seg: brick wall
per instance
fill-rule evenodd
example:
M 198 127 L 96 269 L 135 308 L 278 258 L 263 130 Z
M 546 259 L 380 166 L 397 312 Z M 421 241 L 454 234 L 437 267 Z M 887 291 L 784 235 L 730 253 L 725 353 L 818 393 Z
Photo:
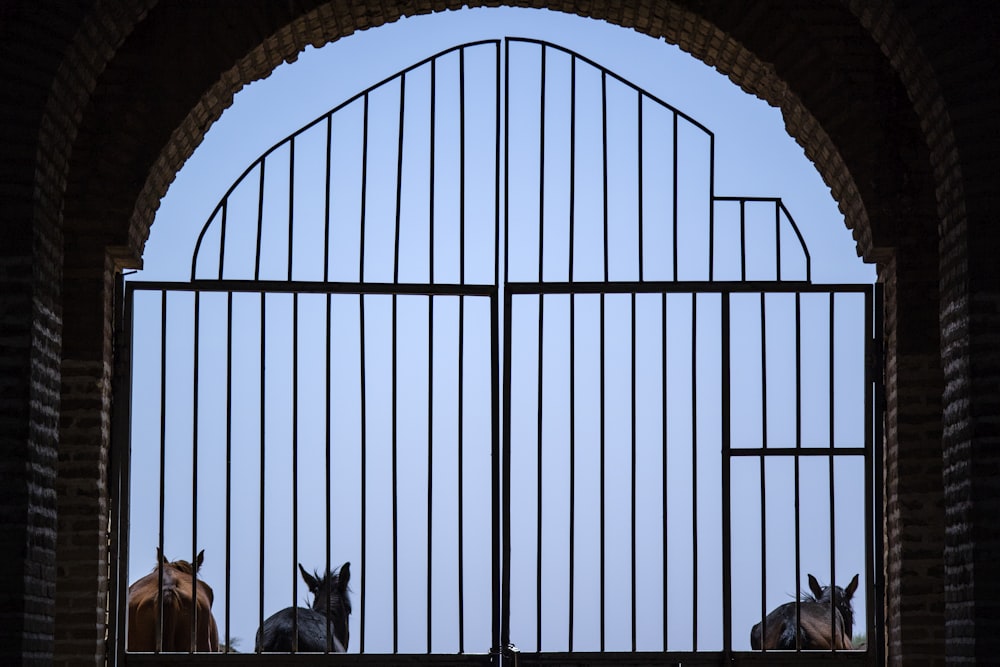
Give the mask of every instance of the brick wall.
M 1000 506 L 1000 277 L 998 273 L 1000 116 L 997 11 L 988 5 L 940 0 L 904 4 L 889 0 L 766 0 L 751 3 L 540 0 L 515 4 L 548 7 L 608 20 L 669 40 L 730 76 L 736 84 L 781 108 L 788 128 L 830 186 L 866 260 L 877 261 L 887 296 L 886 566 L 889 656 L 896 664 L 990 661 L 1000 649 L 1000 529 L 995 519 Z M 0 147 L 0 454 L 0 515 L 6 527 L 0 543 L 11 564 L 0 577 L 0 664 L 103 663 L 103 615 L 107 586 L 106 535 L 111 299 L 111 281 L 117 268 L 137 263 L 158 203 L 176 173 L 238 89 L 304 49 L 410 14 L 460 7 L 459 1 L 291 3 L 255 0 L 182 3 L 171 0 L 80 0 L 72 2 L 14 0 L 0 5 Z

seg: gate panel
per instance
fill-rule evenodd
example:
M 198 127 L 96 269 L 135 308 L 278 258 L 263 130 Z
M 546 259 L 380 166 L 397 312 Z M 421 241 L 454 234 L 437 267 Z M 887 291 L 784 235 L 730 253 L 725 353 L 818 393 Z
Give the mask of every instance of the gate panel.
M 771 610 L 793 598 L 808 573 L 845 587 L 856 573 L 860 582 L 854 602 L 855 634 L 875 633 L 872 596 L 874 435 L 871 423 L 872 378 L 866 360 L 872 356 L 873 292 L 870 286 L 767 285 L 721 283 L 692 292 L 690 285 L 661 283 L 585 285 L 576 293 L 569 284 L 508 284 L 509 424 L 509 566 L 510 635 L 528 664 L 547 654 L 610 653 L 648 654 L 651 662 L 696 653 L 723 655 L 750 650 L 750 629 Z
M 132 581 L 149 571 L 158 545 L 172 559 L 193 559 L 184 547 L 193 544 L 207 553 L 203 575 L 214 589 L 223 642 L 239 638 L 238 650 L 252 650 L 253 633 L 264 618 L 284 606 L 303 603 L 298 562 L 311 571 L 352 561 L 358 652 L 419 653 L 427 646 L 459 654 L 465 646 L 489 645 L 492 611 L 491 463 L 493 382 L 490 337 L 492 310 L 487 289 L 479 295 L 301 294 L 181 291 L 134 283 L 129 286 L 137 317 L 133 340 L 135 358 L 133 396 L 131 515 L 160 519 L 131 523 Z
M 499 205 L 499 42 L 489 41 L 458 46 L 413 66 L 360 93 L 265 152 L 230 188 L 206 223 L 195 246 L 189 283 L 127 283 L 125 296 L 132 328 L 125 336 L 131 357 L 131 448 L 120 452 L 125 522 L 134 517 L 119 553 L 129 582 L 155 570 L 157 547 L 170 559 L 190 560 L 206 550 L 198 582 L 213 589 L 221 642 L 230 653 L 255 652 L 255 634 L 266 618 L 283 608 L 311 604 L 298 564 L 310 572 L 334 571 L 349 562 L 353 610 L 348 651 L 361 654 L 451 655 L 454 662 L 488 663 L 498 634 L 499 435 L 497 261 Z M 151 660 L 167 649 L 159 621 Z M 121 652 L 120 661 L 143 662 L 137 654 Z
M 874 428 L 874 294 L 872 286 L 811 284 L 811 258 L 796 223 L 779 198 L 718 196 L 714 184 L 714 135 L 694 119 L 580 55 L 535 39 L 506 41 L 507 87 L 507 171 L 505 322 L 505 464 L 503 645 L 517 645 L 517 659 L 528 665 L 571 658 L 583 665 L 607 660 L 634 663 L 724 664 L 739 652 L 741 660 L 782 661 L 775 652 L 751 653 L 750 628 L 805 587 L 806 573 L 845 588 L 855 573 L 860 581 L 854 609 L 858 634 L 879 638 L 874 612 Z M 835 656 L 857 664 L 874 659 L 874 649 Z

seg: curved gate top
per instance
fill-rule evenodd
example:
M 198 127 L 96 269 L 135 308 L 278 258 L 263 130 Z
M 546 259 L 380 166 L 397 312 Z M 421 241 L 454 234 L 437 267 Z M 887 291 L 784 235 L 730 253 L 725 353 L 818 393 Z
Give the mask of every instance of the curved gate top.
M 857 650 L 835 652 L 847 664 L 872 664 L 880 660 L 878 517 L 880 296 L 871 285 L 815 285 L 804 238 L 780 198 L 721 196 L 714 191 L 714 134 L 681 111 L 577 53 L 537 40 L 506 38 L 456 46 L 403 70 L 353 97 L 269 149 L 227 190 L 199 234 L 187 283 L 127 281 L 116 356 L 112 638 L 116 663 L 169 661 L 160 624 L 152 653 L 126 651 L 127 584 L 157 567 L 155 552 L 192 562 L 205 549 L 201 578 L 215 590 L 214 613 L 229 662 L 256 661 L 256 631 L 274 611 L 305 604 L 299 565 L 322 572 L 350 561 L 353 612 L 348 653 L 461 663 L 719 663 L 733 658 L 771 664 L 805 655 L 750 651 L 750 628 L 803 587 L 807 574 L 843 586 L 858 573 L 854 634 L 873 638 Z

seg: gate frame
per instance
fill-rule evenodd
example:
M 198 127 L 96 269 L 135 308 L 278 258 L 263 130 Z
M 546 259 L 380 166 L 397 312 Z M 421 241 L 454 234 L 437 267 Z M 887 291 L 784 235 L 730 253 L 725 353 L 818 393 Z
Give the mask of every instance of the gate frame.
M 865 342 L 866 402 L 866 447 L 808 451 L 808 455 L 830 456 L 865 456 L 865 478 L 867 631 L 876 635 L 864 651 L 808 653 L 810 664 L 882 665 L 884 661 L 884 574 L 882 546 L 883 499 L 882 460 L 885 406 L 882 285 L 830 284 L 784 281 L 772 282 L 634 282 L 610 281 L 596 283 L 508 282 L 506 257 L 508 233 L 497 224 L 495 234 L 504 241 L 503 295 L 498 278 L 493 286 L 392 283 L 343 283 L 294 281 L 222 280 L 207 280 L 195 279 L 196 245 L 190 282 L 127 282 L 119 274 L 115 286 L 114 364 L 112 386 L 112 439 L 109 478 L 110 517 L 109 544 L 109 654 L 112 664 L 164 664 L 172 655 L 126 654 L 124 641 L 127 591 L 130 475 L 132 323 L 132 294 L 135 289 L 192 292 L 318 293 L 451 295 L 491 297 L 491 342 L 493 443 L 492 447 L 493 581 L 492 621 L 494 644 L 486 654 L 341 654 L 336 659 L 347 664 L 413 663 L 443 665 L 491 664 L 542 665 L 563 663 L 637 665 L 662 664 L 665 659 L 691 666 L 729 664 L 798 664 L 802 654 L 732 650 L 730 510 L 729 466 L 732 456 L 766 456 L 759 450 L 742 450 L 735 455 L 729 445 L 728 408 L 723 410 L 723 639 L 724 651 L 600 653 L 582 652 L 520 653 L 509 637 L 510 549 L 510 322 L 512 297 L 517 294 L 705 293 L 765 292 L 799 290 L 806 292 L 864 292 L 866 300 L 866 331 L 875 331 Z M 495 43 L 528 42 L 554 47 L 605 71 L 593 61 L 554 44 L 537 40 L 507 37 L 464 44 L 442 51 L 383 80 L 326 114 L 324 118 L 387 81 L 451 51 L 486 43 Z M 510 165 L 506 142 L 509 128 L 506 114 L 497 127 L 497 176 Z M 231 664 L 279 664 L 289 659 L 285 655 L 225 654 Z M 217 664 L 218 656 L 184 653 L 182 661 L 192 664 Z M 329 656 L 300 654 L 293 659 L 304 665 L 328 663 Z M 716 202 L 753 199 L 715 196 L 713 184 L 710 211 Z M 722 354 L 728 356 L 728 328 L 723 326 Z M 499 117 L 500 61 L 498 56 L 497 81 Z M 498 314 L 500 296 L 504 301 L 503 323 Z M 506 197 L 497 211 L 507 217 Z M 509 68 L 504 64 L 503 82 L 509 82 Z M 499 360 L 501 344 L 504 350 L 502 372 Z M 728 406 L 729 391 L 723 390 L 723 401 Z M 505 140 L 502 154 L 499 145 L 501 133 Z M 319 118 L 294 134 L 319 123 Z M 498 273 L 500 242 L 496 245 Z M 773 450 L 766 455 L 789 455 Z M 714 184 L 714 150 L 711 171 Z

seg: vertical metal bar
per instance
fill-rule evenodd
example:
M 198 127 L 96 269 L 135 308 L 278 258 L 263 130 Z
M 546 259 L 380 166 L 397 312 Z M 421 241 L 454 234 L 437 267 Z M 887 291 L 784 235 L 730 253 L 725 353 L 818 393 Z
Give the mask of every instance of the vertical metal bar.
M 503 385 L 501 394 L 502 406 L 502 465 L 500 487 L 502 510 L 500 520 L 501 543 L 500 565 L 497 569 L 500 580 L 500 640 L 497 650 L 505 650 L 510 642 L 509 604 L 510 600 L 510 531 L 509 527 L 510 515 L 510 451 L 510 402 L 509 395 L 511 378 L 510 374 L 511 296 L 509 290 L 504 289 L 503 323 Z M 504 131 L 504 209 L 503 213 L 504 263 L 504 283 L 509 282 L 509 178 L 509 131 Z M 504 93 L 503 98 L 504 118 L 503 127 L 509 129 L 510 57 L 510 40 L 504 40 Z
M 881 282 L 874 284 L 874 328 L 875 332 L 874 357 L 874 425 L 865 430 L 872 433 L 871 455 L 874 471 L 872 482 L 874 489 L 874 525 L 873 532 L 876 539 L 872 549 L 874 558 L 873 579 L 869 580 L 868 586 L 874 589 L 873 620 L 874 638 L 874 654 L 870 660 L 870 664 L 880 665 L 885 663 L 885 637 L 884 618 L 885 574 L 883 545 L 884 541 L 883 532 L 884 509 L 883 500 L 884 489 L 883 476 L 883 449 L 885 402 L 884 309 L 884 286 Z
M 723 657 L 725 663 L 731 661 L 732 643 L 732 549 L 731 438 L 731 332 L 730 309 L 732 292 L 722 292 L 721 296 L 721 341 L 720 345 L 721 365 L 721 421 L 722 455 L 721 487 L 722 491 L 722 547 Z
M 392 306 L 391 319 L 391 470 L 392 555 L 392 562 L 393 654 L 398 653 L 398 631 L 399 609 L 398 586 L 399 575 L 398 570 L 399 551 L 398 528 L 398 369 L 398 296 L 394 293 L 391 297 Z
M 802 443 L 802 344 L 801 292 L 795 292 L 795 437 L 796 449 L 801 451 Z M 801 580 L 801 545 L 800 472 L 800 456 L 798 451 L 794 457 L 794 474 L 795 562 L 795 589 L 797 593 Z M 795 615 L 796 627 L 800 627 L 801 607 L 801 596 L 796 594 Z M 796 650 L 801 649 L 801 639 L 797 632 L 796 637 Z
M 330 245 L 330 224 L 331 202 L 330 190 L 332 175 L 332 113 L 326 116 L 326 146 L 325 159 L 326 157 L 324 188 L 324 232 L 323 271 L 324 281 L 329 281 Z M 327 564 L 327 570 L 329 570 L 329 564 Z
M 746 266 L 746 213 L 745 209 L 746 201 L 742 199 L 739 201 L 740 217 L 740 253 L 741 279 L 744 283 L 747 279 Z
M 575 212 L 576 182 L 576 152 L 575 148 L 576 140 L 576 68 L 577 56 L 571 56 L 570 63 L 570 103 L 569 172 L 568 252 L 568 279 L 571 283 L 574 279 Z
M 465 246 L 466 226 L 465 221 L 466 173 L 466 122 L 465 67 L 464 48 L 459 50 L 459 85 L 460 123 L 459 150 L 460 162 L 459 185 L 459 221 L 460 284 L 465 284 Z
M 495 46 L 496 68 L 495 76 L 496 88 L 494 161 L 493 208 L 493 279 L 494 291 L 490 298 L 490 329 L 491 333 L 490 356 L 491 379 L 490 386 L 492 417 L 491 424 L 492 438 L 491 459 L 492 485 L 492 508 L 491 517 L 493 524 L 492 536 L 493 540 L 492 558 L 493 564 L 492 634 L 493 646 L 493 665 L 499 665 L 501 661 L 501 650 L 505 645 L 501 640 L 502 619 L 506 614 L 506 608 L 501 608 L 503 588 L 500 571 L 501 562 L 500 525 L 501 515 L 501 474 L 506 475 L 506 470 L 502 468 L 500 450 L 500 402 L 507 395 L 497 390 L 500 386 L 499 296 L 500 274 L 500 187 L 501 81 L 500 77 L 502 66 L 500 52 L 500 40 Z M 462 600 L 462 584 L 459 588 L 459 612 L 462 617 L 459 626 L 462 630 L 459 641 L 459 649 L 465 652 L 464 618 Z M 464 298 L 459 298 L 461 332 L 464 332 L 465 322 L 461 315 Z M 506 125 L 504 125 L 504 140 L 506 143 Z M 459 577 L 464 581 L 464 577 L 460 569 Z M 503 242 L 506 248 L 507 239 L 505 235 Z M 505 172 L 507 164 L 505 160 L 503 167 Z M 506 220 L 506 205 L 504 215 Z
M 602 292 L 600 296 L 600 517 L 600 651 L 605 652 L 605 640 L 606 612 L 605 608 L 606 590 L 606 556 L 605 533 L 606 524 L 605 487 L 606 423 L 606 362 L 605 347 L 606 343 L 605 304 L 606 295 Z M 608 180 L 607 109 L 607 72 L 602 70 L 601 77 L 602 157 L 603 241 L 603 278 L 606 283 L 609 279 L 609 203 Z
M 644 280 L 644 240 L 643 189 L 643 94 L 637 90 L 637 216 L 638 236 L 637 241 L 638 263 L 638 277 L 640 282 Z
M 661 335 L 662 345 L 661 368 L 661 432 L 662 442 L 661 481 L 662 503 L 661 512 L 662 534 L 662 587 L 663 651 L 669 650 L 668 637 L 668 606 L 669 597 L 668 572 L 669 568 L 668 501 L 668 432 L 667 428 L 668 410 L 668 393 L 667 372 L 668 368 L 667 301 L 667 295 L 664 291 L 661 295 Z
M 874 310 L 872 289 L 867 289 L 864 294 L 864 324 L 861 332 L 864 349 L 865 369 L 862 388 L 865 399 L 863 430 L 864 434 L 865 524 L 865 600 L 866 616 L 865 621 L 866 637 L 874 637 L 874 612 L 872 596 L 868 592 L 872 590 L 874 577 L 873 558 L 874 543 L 873 508 L 874 488 L 872 450 L 871 444 L 876 380 L 875 376 L 878 371 L 874 349 L 877 341 L 872 321 Z M 873 650 L 869 641 L 866 651 L 869 665 Z
M 503 514 L 501 526 L 502 532 L 502 557 L 501 574 L 502 578 L 501 623 L 501 649 L 510 645 L 510 570 L 511 558 L 510 535 L 510 467 L 511 461 L 510 448 L 511 440 L 510 436 L 511 414 L 510 396 L 511 376 L 512 295 L 509 290 L 504 290 L 504 310 L 503 365 L 503 415 L 502 486 Z M 509 58 L 509 41 L 507 46 Z
M 298 560 L 298 384 L 298 329 L 299 293 L 293 293 L 292 340 L 292 408 L 291 414 L 292 424 L 291 452 L 292 494 L 292 562 L 291 566 L 292 616 L 292 652 L 298 652 L 298 607 L 295 602 L 298 574 L 296 567 Z
M 536 628 L 537 650 L 542 651 L 542 562 L 543 540 L 543 391 L 544 365 L 543 361 L 544 349 L 544 309 L 545 295 L 538 295 L 538 331 L 537 354 L 536 455 L 536 492 L 537 496 L 536 513 Z
M 458 485 L 457 491 L 458 553 L 458 608 L 459 652 L 464 654 L 464 328 L 464 295 L 460 295 L 458 319 L 459 326 L 458 339 L 458 404 L 457 463 Z
M 569 313 L 570 325 L 569 358 L 569 504 L 568 579 L 569 602 L 568 607 L 568 651 L 573 652 L 575 563 L 575 474 L 576 430 L 575 426 L 576 414 L 575 367 L 576 360 L 575 347 L 575 294 L 570 294 L 570 309 Z
M 404 129 L 405 109 L 405 93 L 406 75 L 405 70 L 400 76 L 398 136 L 396 180 L 395 205 L 395 221 L 393 267 L 393 282 L 399 283 L 400 224 L 401 220 L 402 186 L 403 166 Z
M 495 293 L 490 299 L 491 315 L 491 391 L 492 425 L 491 470 L 492 474 L 491 493 L 492 506 L 491 511 L 492 528 L 491 535 L 493 542 L 492 561 L 491 648 L 496 649 L 493 660 L 495 665 L 500 665 L 500 613 L 499 606 L 501 597 L 500 574 L 500 533 L 499 529 L 500 507 L 499 403 L 499 382 L 498 299 Z M 494 288 L 499 287 L 500 221 L 501 71 L 501 60 L 500 41 L 495 42 L 495 93 L 494 236 Z M 460 652 L 464 652 L 464 622 L 462 557 L 460 557 L 459 581 L 459 623 L 460 633 L 459 644 Z M 465 300 L 460 296 L 460 328 L 462 324 L 462 307 Z M 459 548 L 461 552 L 463 542 L 460 531 Z M 462 476 L 460 467 L 460 481 Z
M 762 638 L 766 636 L 767 551 L 766 472 L 765 457 L 762 453 L 759 459 L 761 547 L 761 598 Z M 764 293 L 760 292 L 760 301 L 761 365 L 761 380 L 762 448 L 767 449 L 766 392 L 766 377 L 767 373 L 766 354 L 766 314 Z M 744 208 L 742 200 L 740 204 L 741 224 L 741 256 L 745 256 L 745 250 L 743 236 L 743 218 Z M 798 643 L 798 633 L 796 633 L 796 643 Z M 745 279 L 745 268 L 743 278 Z
M 225 563 L 225 594 L 224 605 L 225 641 L 227 654 L 231 649 L 231 638 L 230 634 L 231 624 L 231 575 L 232 543 L 232 388 L 233 310 L 233 292 L 227 292 L 226 365 L 226 501 L 225 516 L 226 532 Z
M 167 353 L 167 290 L 161 290 L 161 320 L 160 419 L 159 501 L 158 518 L 159 524 L 157 558 L 158 584 L 157 591 L 163 591 L 163 560 L 165 517 L 165 503 L 166 479 L 165 475 L 166 453 L 166 393 Z M 162 652 L 163 628 L 163 596 L 159 595 L 158 603 L 155 644 L 155 653 Z
M 503 273 L 505 283 L 510 281 L 509 266 L 509 203 L 510 189 L 509 168 L 510 162 L 509 158 L 510 150 L 509 130 L 510 108 L 510 41 L 505 39 L 504 50 L 505 65 L 503 74 L 504 78 L 504 94 L 503 98 L 504 116 L 503 125 L 505 129 L 504 134 L 504 155 L 503 159 L 504 169 L 503 185 L 504 195 L 503 228 L 504 250 Z M 506 647 L 506 642 L 502 645 Z
M 500 648 L 507 645 L 502 642 L 501 620 L 506 617 L 506 606 L 500 607 L 503 594 L 501 567 L 501 551 L 507 548 L 501 544 L 501 520 L 503 512 L 501 506 L 502 467 L 500 446 L 501 442 L 500 422 L 501 416 L 501 393 L 498 389 L 500 385 L 500 340 L 497 334 L 499 325 L 499 295 L 496 285 L 490 298 L 491 318 L 490 326 L 491 336 L 491 435 L 491 477 L 492 563 L 492 637 L 494 644 L 494 664 L 498 665 Z M 464 577 L 461 567 L 463 560 L 460 556 L 459 614 L 460 618 L 460 652 L 464 652 L 464 608 L 462 602 L 462 584 Z M 460 533 L 459 545 L 462 550 L 464 543 Z M 460 297 L 460 309 L 464 301 Z
M 834 459 L 835 435 L 835 337 L 835 294 L 831 291 L 829 295 L 829 448 L 828 466 L 829 470 L 830 545 L 830 575 L 829 584 L 834 591 L 836 582 L 835 545 L 835 530 L 836 526 L 835 517 Z M 835 637 L 836 623 L 836 605 L 832 604 L 830 618 L 831 637 Z M 837 649 L 835 643 L 833 649 Z
M 393 557 L 393 653 L 398 653 L 398 623 L 399 609 L 398 586 L 398 459 L 398 412 L 397 408 L 398 392 L 398 300 L 397 295 L 393 293 L 391 322 L 392 330 L 392 394 L 391 401 L 392 423 L 391 485 L 392 489 Z M 395 216 L 393 278 L 395 283 L 399 283 L 399 260 L 402 190 L 406 75 L 405 71 L 400 75 L 399 108 Z
M 262 245 L 263 227 L 263 210 L 264 194 L 265 166 L 266 158 L 260 158 L 260 171 L 258 188 L 258 200 L 255 253 L 254 276 L 254 280 L 258 280 L 260 275 L 260 261 Z
M 500 224 L 500 173 L 501 165 L 500 161 L 501 123 L 501 70 L 500 45 L 499 40 L 496 44 L 495 60 L 496 64 L 495 80 L 496 84 L 495 125 L 495 132 L 494 201 L 494 285 L 499 285 Z M 495 328 L 490 331 L 497 332 Z M 499 635 L 495 633 L 495 639 Z
M 709 205 L 708 209 L 709 221 L 709 281 L 714 280 L 714 261 L 715 257 L 714 248 L 715 222 L 714 216 L 715 206 L 715 202 L 714 179 L 715 171 L 714 134 L 709 134 L 710 147 L 709 152 Z
M 366 625 L 366 583 L 367 561 L 367 415 L 365 321 L 365 294 L 359 294 L 359 354 L 360 358 L 359 371 L 360 447 L 361 486 L 360 490 L 361 522 L 361 538 L 360 545 L 361 567 L 360 600 L 360 653 L 365 653 Z
M 108 664 L 116 666 L 122 662 L 122 631 L 126 626 L 122 623 L 120 597 L 123 582 L 127 583 L 127 572 L 121 568 L 120 553 L 123 532 L 122 487 L 122 449 L 129 446 L 129 439 L 122 420 L 122 409 L 117 402 L 128 395 L 123 371 L 131 365 L 126 366 L 129 346 L 123 337 L 123 277 L 121 271 L 114 274 L 114 290 L 112 300 L 112 320 L 113 362 L 111 382 L 111 441 L 109 449 L 108 496 L 110 512 L 108 538 L 108 583 L 107 642 Z
M 287 281 L 292 282 L 293 253 L 294 207 L 294 193 L 295 139 L 294 134 L 289 140 L 289 183 L 288 206 L 288 237 L 287 260 Z
M 367 199 L 368 155 L 369 115 L 369 93 L 365 92 L 363 99 L 362 159 L 360 194 L 359 233 L 359 263 L 358 280 L 363 282 L 365 278 L 364 268 L 365 264 L 366 205 Z M 362 569 L 362 579 L 364 576 L 364 569 Z
M 599 529 L 600 577 L 600 652 L 605 652 L 605 624 L 606 560 L 605 529 L 606 523 L 605 478 L 606 410 L 606 362 L 605 348 L 606 344 L 605 307 L 605 295 L 602 291 L 600 298 L 599 318 L 600 322 L 599 345 L 599 356 L 600 432 L 599 443 L 600 447 L 599 458 L 599 504 L 600 524 Z
M 768 434 L 767 375 L 768 371 L 767 360 L 767 338 L 766 315 L 766 302 L 765 293 L 761 291 L 760 296 L 761 345 L 761 407 L 762 429 L 762 447 L 767 450 L 768 444 Z
M 265 562 L 265 506 L 266 442 L 266 299 L 266 293 L 262 291 L 260 295 L 260 374 L 259 417 L 260 445 L 260 473 L 259 477 L 260 491 L 259 536 L 259 572 L 258 627 L 263 627 L 264 615 L 264 598 L 265 584 L 264 580 Z
M 542 567 L 543 533 L 543 403 L 544 306 L 545 300 L 544 295 L 538 295 L 537 383 L 536 446 L 536 486 L 537 490 L 536 519 L 536 632 L 537 650 L 542 651 Z M 544 222 L 545 162 L 545 113 L 546 91 L 546 48 L 544 43 L 541 48 L 539 103 L 539 117 L 538 234 L 538 270 L 537 278 L 540 283 L 544 277 Z
M 429 155 L 428 176 L 429 180 L 428 187 L 428 221 L 429 231 L 428 254 L 428 270 L 429 282 L 433 284 L 435 280 L 434 265 L 435 233 L 435 194 L 436 182 L 435 178 L 436 120 L 436 58 L 430 62 L 429 122 Z
M 691 375 L 692 431 L 692 635 L 693 643 L 692 650 L 697 651 L 698 627 L 698 531 L 697 508 L 698 487 L 697 456 L 698 452 L 697 419 L 697 293 L 692 293 L 692 331 Z
M 780 208 L 777 202 L 774 204 L 775 214 L 775 228 L 776 250 L 776 279 L 779 283 L 782 279 L 781 264 L 781 241 L 780 218 Z
M 545 183 L 545 127 L 546 79 L 546 47 L 543 43 L 541 49 L 539 103 L 539 145 L 538 200 L 538 269 L 537 280 L 541 283 L 544 279 L 544 205 Z M 543 299 L 540 299 L 540 312 L 542 307 Z
M 219 256 L 218 279 L 223 280 L 224 256 L 226 233 L 228 198 L 222 201 L 222 206 L 220 226 L 220 241 Z
M 631 395 L 630 399 L 631 407 L 631 422 L 630 426 L 631 434 L 630 474 L 631 478 L 631 523 L 630 527 L 631 549 L 631 649 L 634 653 L 637 649 L 636 612 L 636 593 L 637 589 L 636 560 L 636 455 L 637 451 L 636 410 L 637 391 L 636 386 L 637 359 L 636 340 L 636 295 L 633 291 L 631 295 L 631 367 L 630 372 Z
M 193 653 L 197 645 L 197 569 L 197 546 L 198 472 L 198 440 L 199 404 L 200 306 L 200 291 L 194 291 L 194 300 L 193 360 L 192 421 L 192 519 L 191 523 L 192 537 L 192 587 L 189 653 Z
M 433 346 L 434 297 L 428 294 L 428 454 L 427 523 L 427 606 L 426 649 L 429 654 L 432 649 L 432 610 L 433 570 L 432 566 L 433 514 Z M 436 58 L 430 61 L 429 108 L 429 136 L 428 231 L 429 235 L 428 250 L 428 275 L 430 283 L 434 284 L 435 202 L 435 142 L 436 108 Z
M 568 610 L 568 651 L 573 652 L 575 564 L 575 449 L 576 445 L 575 428 L 576 399 L 575 392 L 575 294 L 570 293 L 569 391 L 569 458 L 569 496 L 568 589 L 569 593 Z M 569 147 L 570 151 L 569 164 L 570 172 L 569 177 L 568 278 L 571 283 L 574 278 L 575 204 L 575 189 L 576 161 L 575 146 L 576 124 L 576 57 L 571 55 L 570 64 L 570 134 Z
M 608 167 L 608 152 L 607 129 L 608 125 L 607 94 L 607 72 L 602 70 L 601 77 L 601 92 L 602 96 L 601 105 L 602 133 L 602 176 L 603 220 L 603 250 L 604 264 L 603 279 L 606 283 L 609 279 L 609 210 Z
M 678 127 L 678 114 L 675 110 L 673 114 L 672 161 L 672 245 L 673 281 L 678 281 L 678 261 L 679 257 L 678 248 L 678 165 L 679 160 L 678 153 L 678 140 L 679 136 Z
M 433 469 L 434 455 L 433 448 L 434 394 L 433 387 L 434 365 L 433 345 L 434 337 L 434 296 L 428 295 L 427 299 L 428 311 L 428 364 L 427 381 L 428 403 L 427 430 L 427 546 L 426 589 L 427 593 L 426 610 L 427 615 L 426 634 L 426 650 L 429 654 L 432 649 L 432 615 L 433 567 Z
M 130 544 L 129 534 L 131 432 L 131 417 L 133 365 L 133 313 L 134 290 L 126 290 L 123 274 L 117 273 L 115 283 L 115 370 L 113 390 L 112 419 L 111 481 L 113 520 L 109 547 L 112 569 L 109 579 L 109 654 L 114 667 L 124 664 L 127 641 L 127 600 Z
M 332 383 L 332 295 L 328 292 L 326 296 L 325 323 L 325 384 L 324 388 L 325 418 L 325 436 L 324 440 L 325 450 L 325 513 L 326 517 L 325 544 L 325 573 L 331 572 L 332 529 L 333 523 L 331 497 L 332 491 L 332 445 L 331 441 Z M 329 652 L 333 650 L 331 625 L 327 622 L 325 630 L 325 651 Z M 330 596 L 327 596 L 327 611 L 328 617 L 330 612 Z

